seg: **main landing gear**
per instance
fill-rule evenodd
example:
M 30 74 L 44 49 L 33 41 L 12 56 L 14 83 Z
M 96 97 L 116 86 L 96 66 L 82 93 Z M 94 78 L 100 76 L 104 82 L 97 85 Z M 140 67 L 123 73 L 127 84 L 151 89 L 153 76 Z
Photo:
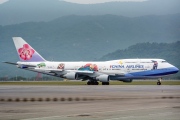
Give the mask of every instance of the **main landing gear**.
M 160 78 L 159 80 L 158 78 L 157 85 L 161 85 L 161 82 L 162 78 Z
M 100 84 L 96 81 L 89 81 L 88 80 L 87 85 L 98 85 Z
M 102 82 L 102 85 L 109 85 L 109 82 Z
M 90 79 L 87 83 L 87 85 L 99 85 L 99 82 L 95 81 L 90 81 Z M 102 82 L 102 85 L 109 85 L 109 82 Z

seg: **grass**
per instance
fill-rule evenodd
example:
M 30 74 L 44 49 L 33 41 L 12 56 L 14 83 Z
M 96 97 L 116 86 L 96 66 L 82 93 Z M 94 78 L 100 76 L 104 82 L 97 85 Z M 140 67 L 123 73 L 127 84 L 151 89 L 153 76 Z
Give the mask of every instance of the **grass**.
M 24 81 L 10 82 L 6 82 L 2 81 L 4 82 L 0 82 L 0 85 L 86 85 L 87 83 L 87 81 Z M 129 83 L 127 83 L 119 81 L 112 81 L 111 80 L 110 85 L 156 85 L 156 82 L 158 82 L 154 80 L 138 81 L 134 80 L 133 82 Z M 171 80 L 167 81 L 166 79 L 166 81 L 162 81 L 162 85 L 180 85 L 180 80 L 178 81 L 179 80 L 175 81 Z M 98 83 L 101 85 L 101 82 Z

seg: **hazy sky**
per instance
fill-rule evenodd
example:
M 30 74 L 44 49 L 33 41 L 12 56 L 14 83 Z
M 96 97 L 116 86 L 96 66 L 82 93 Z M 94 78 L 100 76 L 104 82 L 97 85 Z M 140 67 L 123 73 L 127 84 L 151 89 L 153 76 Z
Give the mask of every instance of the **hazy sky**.
M 115 1 L 126 2 L 133 2 L 131 1 L 135 2 L 139 2 L 148 1 L 146 0 L 61 0 L 59 1 L 64 1 L 69 2 L 81 4 L 94 4 L 98 3 L 111 2 Z M 9 0 L 0 0 L 0 4 L 1 4 L 8 1 Z
M 9 0 L 0 0 L 0 4 L 1 4 L 8 1 Z

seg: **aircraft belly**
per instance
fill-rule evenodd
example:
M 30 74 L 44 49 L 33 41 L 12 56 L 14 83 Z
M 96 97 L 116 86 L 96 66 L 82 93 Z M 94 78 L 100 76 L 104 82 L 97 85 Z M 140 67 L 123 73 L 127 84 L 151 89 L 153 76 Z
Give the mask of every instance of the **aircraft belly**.
M 150 70 L 145 71 L 135 72 L 128 73 L 123 76 L 124 75 L 118 75 L 112 76 L 114 75 L 110 76 L 111 80 L 115 80 L 128 79 L 148 79 L 159 78 L 167 75 L 176 73 L 178 71 L 174 68 L 170 68 L 166 69 L 162 69 Z
M 129 74 L 132 74 L 134 76 L 149 76 L 150 78 L 150 76 L 154 77 L 158 76 L 162 76 L 175 73 L 177 71 L 173 69 L 175 68 L 169 68 L 167 69 L 162 69 L 150 70 L 138 72 L 133 72 Z

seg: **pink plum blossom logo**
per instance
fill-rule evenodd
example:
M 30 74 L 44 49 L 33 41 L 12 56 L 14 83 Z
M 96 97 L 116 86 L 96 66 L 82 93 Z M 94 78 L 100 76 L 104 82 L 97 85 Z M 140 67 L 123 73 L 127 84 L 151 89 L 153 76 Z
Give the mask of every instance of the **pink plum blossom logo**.
M 31 59 L 33 54 L 34 54 L 35 51 L 27 44 L 24 44 L 23 47 L 18 49 L 18 52 L 21 59 L 26 60 L 30 60 Z

